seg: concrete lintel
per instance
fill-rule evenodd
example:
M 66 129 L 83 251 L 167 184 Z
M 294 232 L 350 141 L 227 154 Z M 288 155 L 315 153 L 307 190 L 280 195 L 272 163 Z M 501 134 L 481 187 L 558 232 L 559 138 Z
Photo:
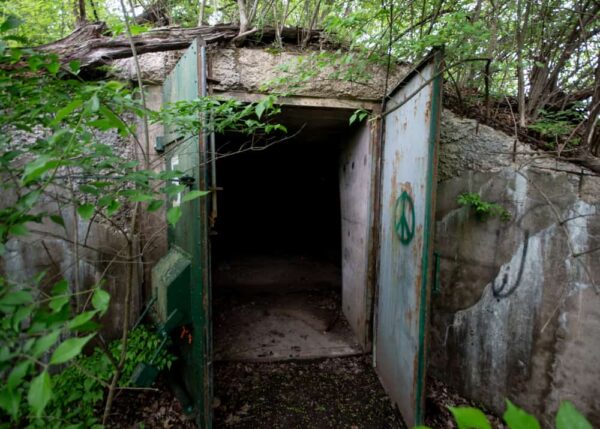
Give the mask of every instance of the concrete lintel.
M 342 109 L 352 109 L 350 110 L 362 109 L 378 113 L 380 110 L 380 103 L 375 101 L 359 100 L 353 100 L 333 98 L 310 97 L 302 96 L 292 96 L 288 97 L 278 97 L 278 104 L 289 106 L 293 106 Z M 266 94 L 256 93 L 252 93 L 241 91 L 228 91 L 220 92 L 215 90 L 214 94 L 226 98 L 231 98 L 246 102 L 252 102 L 259 101 Z

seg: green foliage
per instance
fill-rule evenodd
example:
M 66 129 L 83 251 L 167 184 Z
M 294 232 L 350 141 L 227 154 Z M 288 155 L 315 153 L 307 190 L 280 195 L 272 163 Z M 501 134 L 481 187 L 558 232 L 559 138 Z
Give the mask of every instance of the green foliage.
M 491 426 L 485 414 L 479 409 L 471 407 L 448 407 L 457 423 L 458 429 L 491 429 Z
M 169 352 L 165 347 L 158 351 L 163 340 L 160 336 L 142 325 L 140 325 L 129 334 L 126 356 L 126 361 L 123 369 L 122 386 L 126 386 L 130 385 L 132 375 L 137 366 L 142 363 L 151 364 L 160 370 L 171 368 L 171 364 L 175 360 L 175 356 Z M 121 353 L 122 345 L 118 340 L 111 344 L 110 350 L 116 358 Z
M 28 422 L 32 424 L 44 421 L 48 405 L 57 394 L 55 387 L 57 376 L 53 375 L 65 364 L 72 364 L 73 360 L 80 354 L 84 346 L 94 337 L 94 333 L 79 337 L 79 333 L 94 328 L 93 319 L 101 315 L 107 308 L 109 301 L 107 292 L 94 289 L 87 292 L 88 297 L 103 296 L 103 300 L 95 300 L 91 308 L 77 314 L 73 312 L 72 303 L 74 296 L 69 292 L 67 282 L 63 280 L 58 282 L 46 292 L 47 287 L 42 288 L 45 277 L 43 273 L 27 284 L 14 284 L 0 276 L 0 312 L 2 316 L 0 334 L 0 382 L 0 417 L 2 421 L 10 421 L 16 425 Z M 86 322 L 80 323 L 83 318 Z
M 481 410 L 471 407 L 448 407 L 454 418 L 459 429 L 491 429 L 491 425 L 487 417 Z M 591 425 L 581 413 L 580 414 L 570 401 L 565 401 L 561 403 L 558 413 L 557 412 L 555 429 L 592 429 Z M 509 429 L 540 429 L 540 424 L 536 418 L 507 400 L 507 408 L 503 416 L 504 421 Z M 425 426 L 418 426 L 413 429 L 430 429 Z
M 485 220 L 491 217 L 498 216 L 502 221 L 507 221 L 511 219 L 511 213 L 499 204 L 489 202 L 482 200 L 480 195 L 476 193 L 463 193 L 458 196 L 457 202 L 461 205 L 472 208 L 475 212 L 476 216 L 481 220 Z
M 31 0 L 7 1 L 0 1 L 0 21 L 7 16 L 13 16 L 21 22 L 20 26 L 14 28 L 13 34 L 28 40 L 28 45 L 36 45 L 53 41 L 64 37 L 73 31 L 76 25 L 74 11 L 74 3 L 70 0 L 53 0 L 49 1 Z M 118 29 L 122 24 L 121 18 L 111 3 L 100 0 L 94 0 L 93 3 L 87 0 L 87 13 L 89 21 L 96 21 L 96 13 L 99 20 L 106 22 L 115 34 L 114 29 Z
M 136 137 L 132 119 L 146 117 L 166 123 L 171 129 L 193 136 L 205 131 L 273 134 L 286 130 L 271 119 L 279 111 L 272 96 L 248 105 L 206 98 L 170 106 L 159 112 L 148 111 L 141 104 L 135 91 L 116 81 L 87 82 L 79 79 L 79 62 L 62 63 L 56 55 L 43 53 L 17 45 L 23 42 L 14 35 L 21 21 L 9 16 L 0 25 L 0 174 L 3 178 L 0 189 L 7 197 L 0 211 L 0 256 L 6 252 L 9 241 L 30 234 L 37 223 L 50 222 L 68 230 L 60 209 L 73 207 L 81 220 L 112 225 L 128 243 L 135 228 L 123 223 L 123 209 L 156 211 L 169 199 L 183 193 L 182 204 L 207 195 L 207 191 L 188 188 L 178 181 L 182 171 L 153 171 L 149 163 L 135 159 L 121 149 Z M 68 282 L 62 279 L 52 286 L 42 273 L 27 284 L 14 284 L 0 276 L 0 308 L 2 328 L 0 339 L 0 420 L 16 427 L 97 427 L 96 411 L 103 399 L 108 383 L 117 372 L 114 362 L 119 360 L 125 346 L 120 340 L 110 344 L 107 352 L 96 348 L 90 356 L 82 357 L 83 350 L 95 336 L 99 319 L 107 310 L 111 297 L 97 286 L 71 294 Z M 150 363 L 160 369 L 170 366 L 173 357 L 164 350 L 154 355 L 162 339 L 140 327 L 130 334 L 119 384 L 126 387 L 137 364 Z M 167 210 L 168 223 L 175 224 L 181 216 L 180 206 Z
M 210 132 L 221 134 L 233 132 L 248 135 L 282 133 L 288 132 L 283 125 L 265 121 L 280 113 L 280 108 L 275 104 L 277 99 L 274 95 L 269 95 L 257 102 L 251 103 L 244 103 L 234 99 L 222 100 L 212 97 L 201 97 L 195 100 L 184 100 L 166 105 L 160 112 L 152 112 L 151 116 L 152 122 L 169 124 L 175 133 L 186 136 L 191 135 L 197 135 L 199 131 Z
M 580 144 L 580 138 L 573 135 L 576 125 L 580 122 L 584 120 L 583 112 L 572 109 L 555 112 L 551 112 L 541 109 L 539 113 L 540 117 L 533 123 L 527 126 L 530 129 L 536 131 L 551 141 L 550 147 L 553 148 L 557 145 L 563 142 L 571 146 L 576 146 Z
M 503 416 L 504 420 L 511 429 L 540 429 L 540 425 L 536 418 L 520 408 L 513 404 L 510 400 L 506 400 L 507 408 Z
M 556 429 L 592 429 L 592 426 L 587 420 L 574 406 L 570 401 L 566 401 L 561 403 L 560 407 L 556 416 Z
M 362 109 L 358 109 L 353 113 L 349 119 L 349 124 L 352 125 L 355 121 L 361 122 L 366 118 L 368 117 L 368 112 Z
M 115 340 L 108 345 L 108 349 L 112 357 L 113 361 L 98 347 L 89 356 L 82 356 L 75 360 L 73 364 L 54 377 L 54 400 L 49 404 L 47 413 L 50 421 L 61 421 L 62 426 L 67 423 L 83 428 L 91 427 L 98 424 L 96 408 L 102 403 L 106 390 L 106 386 L 113 377 L 115 370 L 114 362 L 119 359 L 122 346 L 121 340 Z M 160 370 L 170 367 L 175 358 L 168 350 L 162 349 L 157 355 L 156 352 L 162 340 L 159 336 L 144 326 L 139 326 L 131 332 L 129 336 L 124 367 L 119 385 L 123 387 L 130 386 L 130 381 L 133 371 L 139 363 L 148 363 L 154 358 L 152 364 Z

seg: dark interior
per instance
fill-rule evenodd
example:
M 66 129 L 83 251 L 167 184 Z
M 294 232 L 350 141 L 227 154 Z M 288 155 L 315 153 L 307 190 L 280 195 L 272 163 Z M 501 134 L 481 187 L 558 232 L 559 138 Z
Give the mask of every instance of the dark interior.
M 213 241 L 213 256 L 217 262 L 249 254 L 256 255 L 293 257 L 298 256 L 308 256 L 326 259 L 331 262 L 339 262 L 340 242 L 340 214 L 337 169 L 337 146 L 335 142 L 305 143 L 298 139 L 277 144 L 262 151 L 250 151 L 222 159 L 218 165 L 218 185 L 224 189 L 218 194 L 218 218 L 215 226 L 218 235 Z
M 218 212 L 211 239 L 214 339 L 215 360 L 272 360 L 321 357 L 331 355 L 353 354 L 359 351 L 350 328 L 341 314 L 341 220 L 339 178 L 340 150 L 347 139 L 349 111 L 320 110 L 293 107 L 274 120 L 287 126 L 288 132 L 272 139 L 270 144 L 264 141 L 254 142 L 254 149 L 250 149 L 250 137 L 232 134 L 219 136 L 216 143 L 218 156 L 217 164 Z
M 211 241 L 214 286 L 278 287 L 277 283 L 285 279 L 283 287 L 312 286 L 333 282 L 336 287 L 340 287 L 339 274 L 341 262 L 341 234 L 338 171 L 339 150 L 345 140 L 348 112 L 295 108 L 284 112 L 274 120 L 285 125 L 289 132 L 280 136 L 286 140 L 270 144 L 258 143 L 254 151 L 249 148 L 249 137 L 234 134 L 217 136 L 217 151 L 221 154 L 236 154 L 220 157 L 217 162 L 217 186 L 223 189 L 218 192 L 218 214 Z M 284 279 L 269 270 L 279 272 L 287 268 L 289 275 Z M 333 279 L 332 270 L 338 271 L 338 279 Z

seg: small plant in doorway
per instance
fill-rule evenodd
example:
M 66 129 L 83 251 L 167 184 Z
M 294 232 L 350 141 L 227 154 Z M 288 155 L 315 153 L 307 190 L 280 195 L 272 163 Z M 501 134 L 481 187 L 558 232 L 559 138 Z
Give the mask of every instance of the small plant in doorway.
M 458 196 L 457 201 L 461 206 L 471 207 L 475 212 L 478 219 L 483 221 L 491 217 L 499 217 L 502 221 L 506 221 L 510 220 L 512 216 L 511 213 L 502 206 L 500 204 L 484 201 L 478 193 L 463 193 Z

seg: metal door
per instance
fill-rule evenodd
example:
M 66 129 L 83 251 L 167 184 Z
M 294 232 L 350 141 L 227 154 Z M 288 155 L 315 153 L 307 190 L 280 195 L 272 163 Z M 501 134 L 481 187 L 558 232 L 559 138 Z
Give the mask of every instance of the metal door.
M 440 72 L 443 52 L 436 50 L 404 79 L 388 98 L 384 115 L 384 132 L 381 175 L 380 238 L 374 356 L 376 369 L 386 390 L 399 409 L 407 425 L 411 427 L 422 422 L 424 397 L 426 336 L 432 249 L 433 218 L 436 174 L 436 154 L 442 83 Z
M 180 356 L 177 362 L 180 381 L 191 402 L 199 428 L 211 428 L 211 370 L 210 363 L 211 351 L 209 262 L 209 251 L 207 225 L 207 211 L 208 197 L 182 202 L 187 191 L 207 189 L 207 174 L 205 166 L 206 152 L 206 135 L 180 135 L 176 129 L 165 126 L 165 133 L 156 149 L 164 150 L 167 169 L 182 171 L 182 176 L 173 182 L 186 188 L 168 201 L 167 208 L 181 207 L 181 218 L 175 227 L 169 225 L 168 233 L 169 253 L 153 268 L 153 290 L 156 297 L 159 318 L 174 340 Z M 163 86 L 163 103 L 171 103 L 183 100 L 193 100 L 206 94 L 206 55 L 204 43 L 199 39 L 194 41 L 165 80 Z

